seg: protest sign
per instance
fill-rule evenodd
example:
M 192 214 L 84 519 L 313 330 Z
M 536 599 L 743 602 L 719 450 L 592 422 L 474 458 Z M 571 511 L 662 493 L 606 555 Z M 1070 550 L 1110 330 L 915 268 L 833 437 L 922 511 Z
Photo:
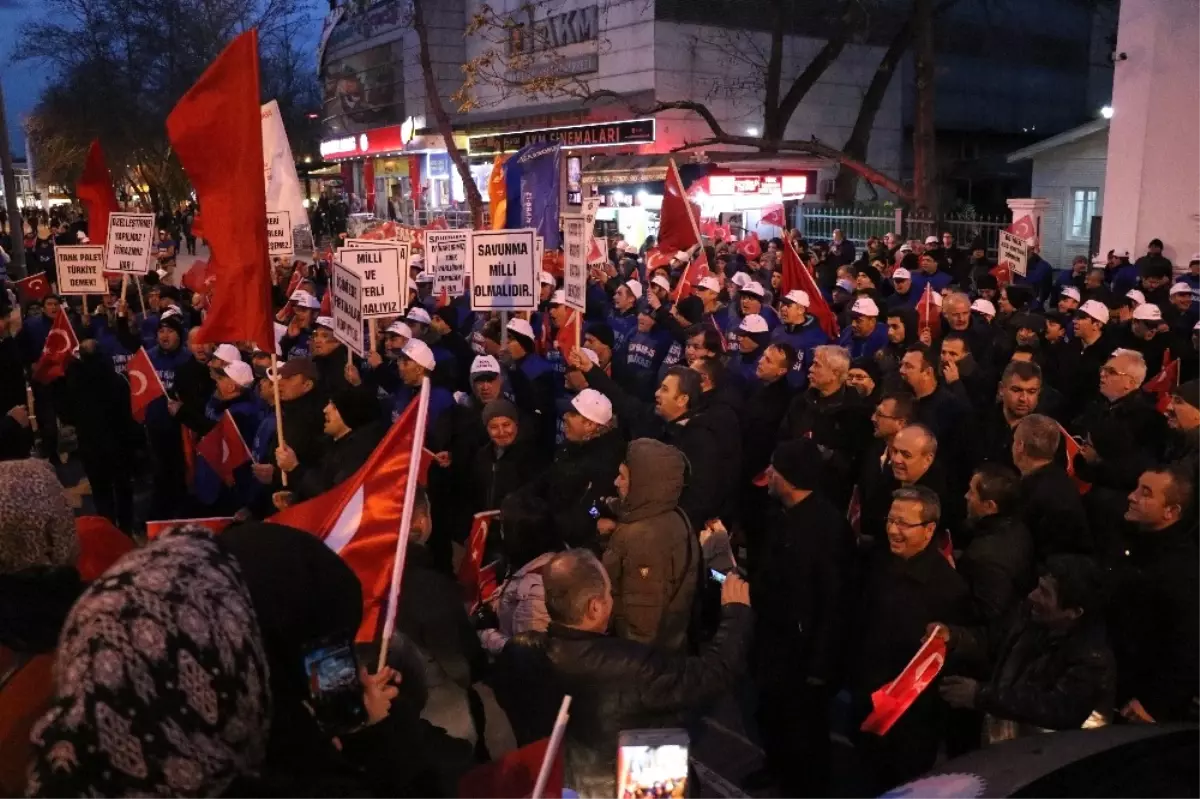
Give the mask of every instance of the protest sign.
M 998 260 L 1001 265 L 1007 264 L 1013 273 L 1023 277 L 1027 275 L 1028 254 L 1029 248 L 1025 240 L 1018 235 L 1002 230 L 999 234 Z
M 586 312 L 587 268 L 587 253 L 589 234 L 584 216 L 564 214 L 561 218 L 564 235 L 564 292 L 567 305 L 580 312 Z
M 408 244 L 375 242 L 373 246 L 354 246 L 341 249 L 338 255 L 339 262 L 354 271 L 361 279 L 361 310 L 363 318 L 370 319 L 402 314 L 407 301 L 407 282 L 409 248 Z
M 105 267 L 106 271 L 130 274 L 145 274 L 149 272 L 153 258 L 153 242 L 155 234 L 155 219 L 153 214 L 121 213 L 112 213 L 109 217 L 109 224 L 105 252 Z
M 538 303 L 538 268 L 535 264 L 535 231 L 531 229 L 479 231 L 473 233 L 470 251 L 472 283 L 471 308 L 477 311 L 500 310 L 535 310 Z
M 72 295 L 101 294 L 107 293 L 108 287 L 104 275 L 104 247 L 97 245 L 85 246 L 58 246 L 54 248 L 59 293 Z
M 267 211 L 267 235 L 269 256 L 290 256 L 294 255 L 293 231 L 290 212 L 286 211 Z
M 452 230 L 428 230 L 425 235 L 425 268 L 433 274 L 435 282 L 433 288 L 434 295 L 440 297 L 444 291 L 447 297 L 461 296 L 464 292 L 466 265 L 471 242 L 471 230 L 454 229 Z
M 365 351 L 364 342 L 362 306 L 362 281 L 359 275 L 343 264 L 335 261 L 334 265 L 333 300 L 334 336 L 356 355 L 363 357 Z

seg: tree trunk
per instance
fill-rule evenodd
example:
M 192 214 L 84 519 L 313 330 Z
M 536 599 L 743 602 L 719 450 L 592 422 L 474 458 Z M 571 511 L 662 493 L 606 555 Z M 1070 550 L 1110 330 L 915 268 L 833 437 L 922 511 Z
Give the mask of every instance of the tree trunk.
M 413 24 L 419 42 L 419 59 L 426 91 L 426 107 L 433 116 L 440 134 L 444 140 L 449 156 L 456 168 L 462 181 L 471 215 L 472 228 L 482 227 L 484 205 L 482 197 L 473 179 L 465 157 L 455 143 L 452 124 L 443 104 L 433 70 L 428 42 L 428 32 L 423 10 L 424 0 L 412 0 Z
M 775 0 L 772 4 L 774 12 L 773 26 L 770 32 L 771 42 L 765 77 L 765 86 L 762 135 L 765 149 L 773 142 L 777 142 L 783 137 L 784 131 L 779 125 L 779 106 L 782 70 L 784 35 L 784 19 L 783 0 Z M 786 120 L 782 125 L 786 127 Z
M 888 88 L 901 59 L 911 43 L 913 35 L 913 26 L 911 15 L 894 36 L 866 90 L 852 132 L 841 150 L 851 157 L 866 162 L 870 138 L 874 123 Z M 842 165 L 839 169 L 835 185 L 835 202 L 841 205 L 854 203 L 861 174 Z
M 913 140 L 913 187 L 915 203 L 919 208 L 923 208 L 936 219 L 939 215 L 934 104 L 935 61 L 933 31 L 933 0 L 914 0 L 913 12 L 915 77 L 915 106 Z

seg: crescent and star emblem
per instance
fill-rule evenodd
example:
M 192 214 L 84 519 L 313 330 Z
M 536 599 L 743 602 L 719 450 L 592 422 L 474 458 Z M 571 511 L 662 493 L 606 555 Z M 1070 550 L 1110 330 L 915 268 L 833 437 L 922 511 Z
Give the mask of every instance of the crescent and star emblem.
M 71 343 L 69 338 L 63 330 L 59 329 L 51 329 L 47 336 L 46 348 L 48 352 L 55 354 L 62 354 L 68 352 L 71 348 Z M 62 346 L 58 347 L 51 344 L 51 341 L 57 337 L 61 338 L 62 342 Z
M 131 383 L 134 387 L 132 392 L 133 396 L 140 396 L 145 392 L 148 382 L 147 378 L 142 372 L 135 370 L 129 370 L 128 373 Z

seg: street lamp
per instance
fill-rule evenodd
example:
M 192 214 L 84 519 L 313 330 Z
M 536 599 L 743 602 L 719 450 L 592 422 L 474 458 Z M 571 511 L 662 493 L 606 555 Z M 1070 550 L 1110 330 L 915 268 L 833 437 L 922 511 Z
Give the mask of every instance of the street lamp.
M 1112 107 L 1108 105 L 1104 105 L 1100 110 L 1100 115 L 1105 119 L 1110 119 L 1114 116 L 1114 111 Z

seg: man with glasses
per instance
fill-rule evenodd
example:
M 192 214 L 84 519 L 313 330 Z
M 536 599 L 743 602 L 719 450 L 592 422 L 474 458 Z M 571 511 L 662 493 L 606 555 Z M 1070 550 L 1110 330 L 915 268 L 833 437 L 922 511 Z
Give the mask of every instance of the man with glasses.
M 896 678 L 921 646 L 927 625 L 935 621 L 958 625 L 970 620 L 969 590 L 965 581 L 937 550 L 935 539 L 941 516 L 941 504 L 937 494 L 921 486 L 896 489 L 886 518 L 887 542 L 872 558 L 863 586 L 862 612 L 852 629 L 860 632 L 850 660 L 849 687 L 863 709 L 871 707 L 870 694 Z M 945 709 L 935 690 L 925 690 L 884 736 L 862 734 L 856 743 L 871 786 L 877 794 L 912 779 L 934 765 L 944 724 L 939 721 Z

